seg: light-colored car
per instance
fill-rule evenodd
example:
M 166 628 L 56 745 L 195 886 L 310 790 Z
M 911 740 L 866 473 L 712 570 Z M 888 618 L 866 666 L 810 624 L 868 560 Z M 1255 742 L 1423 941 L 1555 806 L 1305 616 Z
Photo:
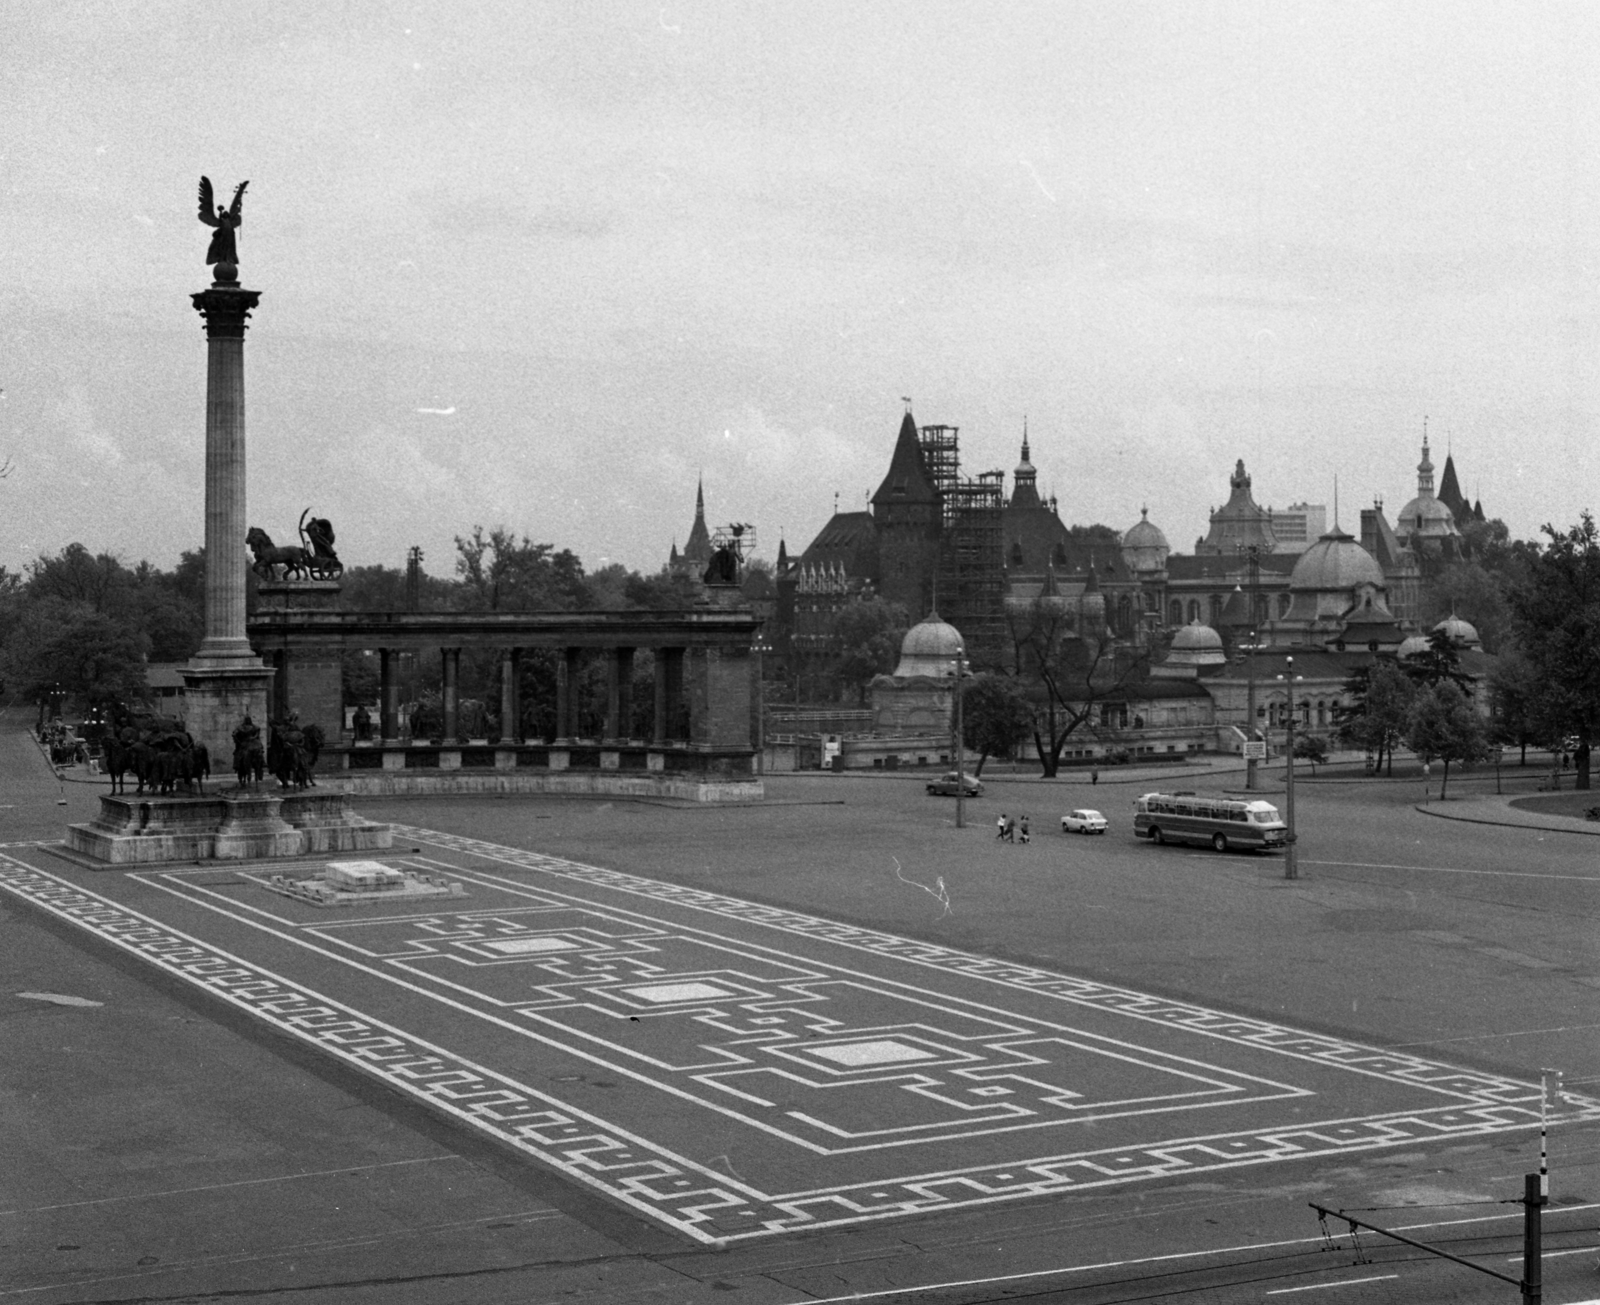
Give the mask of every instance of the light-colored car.
M 958 773 L 952 770 L 937 780 L 929 781 L 926 786 L 927 793 L 931 795 L 956 796 L 958 789 Z M 962 776 L 965 797 L 973 797 L 981 795 L 983 788 L 982 782 L 969 774 Z
M 1068 812 L 1060 819 L 1063 833 L 1102 834 L 1106 832 L 1108 822 L 1101 812 L 1091 809 L 1079 809 Z

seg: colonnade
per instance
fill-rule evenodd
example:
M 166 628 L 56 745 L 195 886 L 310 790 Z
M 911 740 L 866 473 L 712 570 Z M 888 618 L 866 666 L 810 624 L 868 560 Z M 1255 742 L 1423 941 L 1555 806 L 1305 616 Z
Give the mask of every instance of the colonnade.
M 606 659 L 605 719 L 601 738 L 595 741 L 608 746 L 644 741 L 633 739 L 635 646 L 610 646 L 597 650 L 568 645 L 557 650 L 555 745 L 573 744 L 580 737 L 577 688 L 585 652 L 598 651 Z M 669 736 L 683 716 L 685 646 L 654 647 L 654 713 L 651 743 L 694 742 L 692 738 L 676 739 Z M 524 648 L 513 646 L 502 652 L 500 701 L 503 739 L 514 744 L 525 743 L 522 715 L 521 673 Z M 400 738 L 400 658 L 407 649 L 380 646 L 380 737 L 386 742 Z M 456 739 L 459 727 L 460 645 L 440 648 L 442 731 L 445 738 Z

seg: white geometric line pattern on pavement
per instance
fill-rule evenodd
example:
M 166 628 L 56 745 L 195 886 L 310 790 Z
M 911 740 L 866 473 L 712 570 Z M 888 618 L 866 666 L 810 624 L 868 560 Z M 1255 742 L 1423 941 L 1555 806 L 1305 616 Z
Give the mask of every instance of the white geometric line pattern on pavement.
M 111 901 L 9 857 L 0 856 L 0 887 L 79 925 L 478 1128 L 694 1239 L 713 1243 L 1158 1177 L 1528 1126 L 1537 1116 L 1517 1102 L 1529 1100 L 1531 1086 L 1190 1006 L 810 917 L 485 843 L 415 829 L 413 836 L 470 854 L 780 928 L 1094 1005 L 1125 1005 L 1130 1013 L 1216 1036 L 1464 1096 L 1463 1107 L 1447 1112 L 1337 1121 L 997 1165 L 795 1193 L 767 1193 L 728 1178 L 516 1081 L 349 1008 Z M 1600 1102 L 1580 1105 L 1588 1118 L 1600 1112 Z
M 397 835 L 480 857 L 769 927 L 1008 986 L 1277 1052 L 1395 1081 L 1461 1092 L 1500 1104 L 1537 1101 L 1538 1085 L 1447 1066 L 1405 1053 L 1385 1050 L 1008 961 L 997 960 L 947 947 L 648 878 L 417 827 L 394 826 Z M 1588 1108 L 1600 1114 L 1600 1102 L 1588 1102 Z

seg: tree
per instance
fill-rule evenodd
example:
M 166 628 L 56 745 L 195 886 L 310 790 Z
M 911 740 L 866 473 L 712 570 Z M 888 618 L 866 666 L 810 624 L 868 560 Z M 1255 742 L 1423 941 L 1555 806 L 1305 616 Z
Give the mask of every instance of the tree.
M 1510 570 L 1492 571 L 1475 559 L 1450 563 L 1427 585 L 1428 604 L 1421 623 L 1427 628 L 1454 614 L 1474 625 L 1487 652 L 1499 653 L 1510 633 L 1510 610 L 1505 591 L 1513 576 Z
M 1149 650 L 1131 651 L 1105 638 L 1079 637 L 1076 613 L 1058 600 L 1036 599 L 1026 607 L 1006 611 L 1017 679 L 1028 686 L 1035 703 L 1033 734 L 1044 777 L 1055 777 L 1066 741 L 1082 726 L 1090 725 L 1105 703 L 1125 700 L 1127 687 L 1148 671 Z
M 1316 773 L 1316 765 L 1326 763 L 1328 758 L 1326 740 L 1318 736 L 1309 734 L 1300 734 L 1295 737 L 1293 757 L 1307 760 L 1311 763 L 1313 778 Z
M 865 706 L 867 686 L 875 675 L 893 673 L 909 623 L 904 605 L 875 597 L 847 605 L 837 612 L 830 623 L 829 634 L 837 651 L 833 673 L 841 683 L 857 689 L 859 705 Z
M 1415 683 L 1421 685 L 1437 685 L 1444 682 L 1451 682 L 1466 695 L 1471 696 L 1473 692 L 1473 679 L 1461 671 L 1459 651 L 1446 631 L 1435 629 L 1428 635 L 1428 647 L 1403 659 L 1400 664 L 1402 671 Z
M 80 702 L 129 701 L 141 698 L 147 690 L 144 669 L 148 640 L 141 631 L 83 604 L 52 598 L 29 604 L 16 625 L 0 659 L 0 675 L 10 689 L 28 701 L 58 689 Z
M 1526 753 L 1528 745 L 1543 746 L 1555 743 L 1560 738 L 1559 731 L 1552 728 L 1532 666 L 1518 648 L 1514 648 L 1500 655 L 1489 679 L 1489 690 L 1494 710 L 1495 736 L 1500 742 L 1520 748 L 1519 764 L 1526 766 Z
M 1453 683 L 1447 680 L 1419 688 L 1412 703 L 1407 732 L 1407 744 L 1426 763 L 1442 759 L 1444 767 L 1440 798 L 1445 799 L 1451 761 L 1469 762 L 1482 759 L 1490 753 L 1483 721 L 1467 696 Z
M 1591 512 L 1585 511 L 1576 525 L 1563 532 L 1548 524 L 1542 530 L 1550 542 L 1537 554 L 1528 559 L 1525 583 L 1509 593 L 1518 646 L 1529 670 L 1528 685 L 1545 727 L 1553 737 L 1575 736 L 1576 787 L 1589 789 L 1591 748 L 1600 732 L 1600 536 Z
M 1029 736 L 1033 723 L 1033 710 L 1025 695 L 1015 681 L 1006 676 L 990 675 L 976 678 L 962 686 L 963 745 L 977 751 L 979 756 L 975 773 L 980 776 L 988 755 L 1009 756 L 1017 745 Z
M 1374 756 L 1373 775 L 1381 773 L 1386 756 L 1391 777 L 1394 746 L 1404 740 L 1412 699 L 1416 691 L 1412 681 L 1391 659 L 1379 659 L 1353 673 L 1344 686 L 1352 700 L 1350 706 L 1336 709 L 1336 725 L 1339 736 L 1352 745 L 1362 748 Z
M 495 527 L 486 538 L 481 526 L 474 526 L 471 536 L 455 538 L 457 552 L 456 571 L 461 580 L 460 599 L 465 610 L 571 611 L 589 606 L 592 598 L 585 584 L 582 563 L 570 550 L 555 551 L 552 544 L 535 544 L 524 535 L 520 541 L 506 527 Z

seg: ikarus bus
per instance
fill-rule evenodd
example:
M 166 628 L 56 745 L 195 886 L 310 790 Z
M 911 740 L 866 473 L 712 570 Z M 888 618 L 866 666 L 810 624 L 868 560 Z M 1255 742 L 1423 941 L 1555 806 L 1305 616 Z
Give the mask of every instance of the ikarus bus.
M 1233 849 L 1260 850 L 1285 846 L 1288 829 L 1275 806 L 1265 801 L 1222 795 L 1206 795 L 1182 791 L 1171 793 L 1151 792 L 1135 801 L 1134 833 L 1157 843 L 1208 844 L 1221 853 Z

